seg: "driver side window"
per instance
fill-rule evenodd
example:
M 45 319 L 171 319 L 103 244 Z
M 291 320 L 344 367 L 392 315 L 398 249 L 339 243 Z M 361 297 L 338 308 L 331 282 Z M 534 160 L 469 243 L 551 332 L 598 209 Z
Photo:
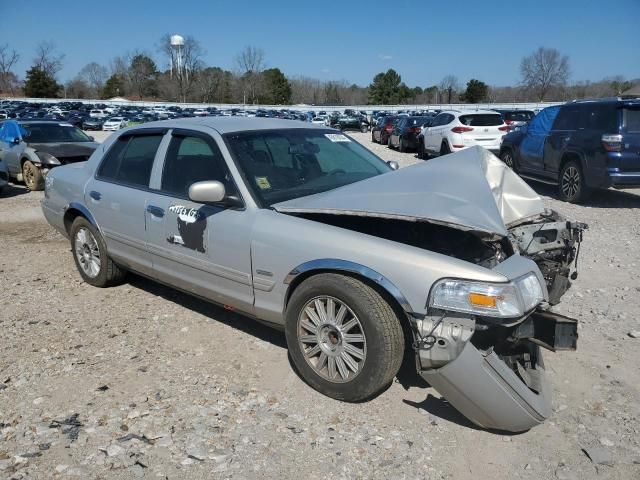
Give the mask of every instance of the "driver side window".
M 224 160 L 220 151 L 215 144 L 197 136 L 183 136 L 174 135 L 169 145 L 164 164 L 160 190 L 181 197 L 187 198 L 189 187 L 194 183 L 201 181 L 209 181 L 214 180 L 223 183 L 228 192 L 232 183 L 225 167 Z

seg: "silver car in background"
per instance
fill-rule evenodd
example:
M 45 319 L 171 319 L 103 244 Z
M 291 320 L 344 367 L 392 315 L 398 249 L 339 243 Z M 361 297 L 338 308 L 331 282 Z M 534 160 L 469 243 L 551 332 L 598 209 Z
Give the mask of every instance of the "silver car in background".
M 550 312 L 549 306 L 557 303 L 568 287 L 584 225 L 570 222 L 544 208 L 541 198 L 497 158 L 478 147 L 397 171 L 342 132 L 319 125 L 277 119 L 204 117 L 156 122 L 121 130 L 100 146 L 87 162 L 55 168 L 48 174 L 42 208 L 49 223 L 70 239 L 73 256 L 81 277 L 88 283 L 102 288 L 122 282 L 129 270 L 235 310 L 285 331 L 289 352 L 298 372 L 311 387 L 333 398 L 353 402 L 369 399 L 385 389 L 399 371 L 405 351 L 413 355 L 418 372 L 464 415 L 482 427 L 513 431 L 527 430 L 550 416 L 551 397 L 539 347 L 555 350 L 576 348 L 577 321 Z

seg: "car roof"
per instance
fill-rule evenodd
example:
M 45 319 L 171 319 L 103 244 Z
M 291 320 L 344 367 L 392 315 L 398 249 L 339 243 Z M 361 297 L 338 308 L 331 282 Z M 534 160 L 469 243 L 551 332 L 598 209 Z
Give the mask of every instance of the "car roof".
M 492 110 L 485 110 L 480 109 L 476 110 L 444 110 L 440 112 L 440 114 L 444 113 L 453 114 L 458 116 L 476 114 L 484 114 L 495 115 L 499 114 L 496 111 Z
M 299 128 L 309 128 L 326 129 L 326 127 L 315 125 L 309 122 L 261 117 L 216 116 L 214 117 L 190 117 L 177 119 L 156 121 L 147 123 L 136 128 L 160 127 L 171 128 L 184 128 L 190 125 L 197 126 L 206 126 L 216 130 L 221 134 L 245 131 L 262 130 L 292 129 Z

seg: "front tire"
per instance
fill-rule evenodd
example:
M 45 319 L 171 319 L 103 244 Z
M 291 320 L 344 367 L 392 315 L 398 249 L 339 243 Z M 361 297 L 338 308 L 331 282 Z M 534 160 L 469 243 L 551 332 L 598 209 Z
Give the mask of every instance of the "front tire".
M 371 398 L 389 385 L 400 368 L 404 351 L 404 336 L 399 320 L 393 309 L 374 289 L 354 278 L 338 274 L 325 273 L 310 277 L 296 288 L 287 307 L 285 331 L 289 350 L 293 363 L 302 377 L 312 388 L 329 397 L 343 401 L 356 402 Z
M 560 171 L 559 176 L 558 190 L 560 199 L 572 203 L 579 203 L 585 200 L 591 194 L 590 189 L 586 186 L 582 169 L 579 163 L 573 159 L 564 164 Z
M 440 156 L 446 155 L 452 152 L 447 142 L 445 141 L 443 141 L 441 145 L 440 153 Z
M 73 257 L 78 271 L 85 282 L 96 287 L 107 287 L 122 283 L 127 272 L 114 263 L 108 255 L 105 242 L 97 228 L 84 217 L 77 217 L 72 224 L 70 231 L 70 240 Z
M 500 158 L 503 162 L 507 166 L 513 170 L 514 172 L 518 172 L 517 171 L 512 151 L 507 149 L 500 153 Z
M 23 163 L 22 169 L 23 179 L 26 186 L 28 190 L 33 191 L 38 191 L 44 189 L 44 178 L 40 169 L 34 165 L 31 161 L 28 160 Z

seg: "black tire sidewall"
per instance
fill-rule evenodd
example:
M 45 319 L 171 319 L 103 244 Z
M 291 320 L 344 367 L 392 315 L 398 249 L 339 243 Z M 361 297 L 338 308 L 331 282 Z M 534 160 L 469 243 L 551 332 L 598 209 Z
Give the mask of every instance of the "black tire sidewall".
M 384 362 L 382 358 L 385 351 L 385 338 L 380 323 L 370 316 L 368 309 L 368 303 L 357 291 L 352 289 L 348 283 L 339 282 L 339 275 L 317 275 L 323 279 L 314 277 L 301 285 L 295 291 L 287 308 L 285 330 L 288 347 L 293 363 L 305 382 L 320 392 L 332 398 L 345 401 L 361 401 L 376 393 L 384 385 L 376 386 L 379 380 L 376 375 L 383 369 Z M 348 305 L 359 318 L 366 340 L 366 358 L 361 371 L 353 380 L 345 383 L 333 383 L 323 378 L 308 364 L 300 347 L 297 336 L 298 320 L 298 315 L 306 303 L 313 298 L 322 295 L 326 295 L 334 297 Z
M 103 287 L 108 285 L 109 281 L 107 269 L 107 264 L 108 258 L 106 245 L 101 235 L 95 226 L 89 222 L 85 217 L 77 217 L 74 221 L 70 229 L 70 240 L 73 259 L 79 273 L 84 281 L 89 284 L 98 287 Z M 99 249 L 101 262 L 100 271 L 97 276 L 92 278 L 85 274 L 79 263 L 75 249 L 75 238 L 77 231 L 81 228 L 85 228 L 90 231 L 96 240 Z
M 578 203 L 582 201 L 587 197 L 588 193 L 588 189 L 585 184 L 584 176 L 581 165 L 576 160 L 571 160 L 564 164 L 559 173 L 558 182 L 558 193 L 561 200 L 571 203 Z M 564 193 L 562 189 L 562 179 L 565 172 L 570 166 L 574 166 L 577 170 L 580 178 L 580 184 L 579 189 L 577 193 L 574 197 L 567 197 Z

